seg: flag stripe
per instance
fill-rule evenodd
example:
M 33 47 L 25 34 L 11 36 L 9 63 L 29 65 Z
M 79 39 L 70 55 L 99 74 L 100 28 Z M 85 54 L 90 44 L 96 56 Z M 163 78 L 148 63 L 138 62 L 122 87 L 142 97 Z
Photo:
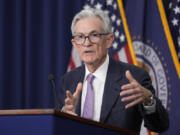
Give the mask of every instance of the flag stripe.
M 119 59 L 117 59 L 127 63 L 128 62 L 127 57 L 127 55 L 125 51 L 124 46 L 119 52 L 118 50 L 118 55 Z M 126 44 L 126 46 L 127 46 L 127 45 Z
M 73 59 L 71 55 L 70 60 L 70 70 L 74 69 L 76 67 Z
M 74 45 L 72 48 L 70 60 L 68 68 L 67 72 L 68 71 L 69 71 L 81 65 L 82 63 L 80 58 L 79 55 L 74 47 Z
M 133 62 L 130 52 L 128 45 L 125 45 L 124 48 L 127 59 L 128 63 L 133 64 Z
M 112 57 L 116 60 L 119 60 L 119 57 L 117 53 Z
M 164 9 L 163 5 L 162 0 L 157 0 L 157 3 L 161 18 L 163 26 L 165 33 L 165 35 L 167 39 L 169 47 L 173 61 L 179 78 L 180 80 L 180 65 L 177 54 L 175 50 L 174 45 L 170 32 L 167 20 Z
M 126 17 L 125 16 L 124 9 L 123 5 L 122 0 L 117 0 L 120 12 L 121 18 L 122 18 L 122 22 L 124 27 L 124 29 L 127 39 L 128 44 L 130 51 L 130 52 L 133 62 L 134 65 L 138 65 L 136 60 L 136 56 L 134 51 L 131 38 L 127 23 Z
M 147 129 L 146 132 L 147 130 L 148 135 L 155 135 L 154 132 L 152 132 Z

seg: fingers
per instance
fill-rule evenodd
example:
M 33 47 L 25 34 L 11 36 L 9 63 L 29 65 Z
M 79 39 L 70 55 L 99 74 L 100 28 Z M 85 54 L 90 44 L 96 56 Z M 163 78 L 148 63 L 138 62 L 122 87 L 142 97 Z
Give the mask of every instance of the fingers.
M 76 115 L 75 112 L 76 107 L 78 102 L 79 96 L 82 90 L 82 83 L 78 83 L 77 88 L 76 86 L 76 90 L 73 94 L 68 90 L 66 91 L 66 95 L 65 104 L 63 108 L 62 107 L 62 111 L 73 115 Z
M 139 87 L 139 83 L 135 82 L 127 84 L 126 84 L 121 87 L 122 90 L 125 90 L 134 89 L 138 87 Z
M 65 104 L 62 109 L 61 111 L 67 113 L 71 114 L 75 113 L 75 107 L 73 103 L 73 96 L 70 91 L 67 90 L 66 92 L 66 96 L 67 96 L 65 100 Z
M 133 106 L 142 102 L 143 100 L 143 98 L 141 97 L 137 99 L 130 103 L 125 106 L 126 110 L 127 109 Z
M 71 111 L 66 111 L 66 113 L 76 116 L 77 116 L 77 114 Z
M 68 89 L 66 92 L 66 97 L 72 99 L 73 97 L 70 91 Z
M 72 101 L 74 106 L 76 107 L 77 104 L 79 99 L 80 94 L 82 90 L 82 83 L 78 83 L 77 88 L 76 86 L 76 90 L 73 95 L 73 100 Z
M 123 97 L 121 100 L 121 101 L 126 102 L 135 100 L 141 97 L 142 97 L 142 93 L 137 93 L 139 94 L 134 94 L 127 97 Z
M 139 103 L 143 102 L 144 98 L 143 93 L 139 90 L 129 89 L 131 90 L 126 90 L 121 92 L 120 95 L 123 96 L 128 95 L 127 97 L 123 97 L 121 100 L 123 102 L 131 102 L 125 106 L 126 109 L 135 105 Z
M 82 86 L 83 86 L 81 82 L 79 82 L 76 89 L 75 93 L 72 95 L 76 98 L 78 98 L 82 90 Z
M 139 83 L 134 79 L 129 70 L 127 70 L 126 73 L 126 77 L 129 81 L 130 83 L 124 85 L 120 88 L 123 90 L 120 94 L 122 96 L 129 94 L 137 93 L 136 88 L 139 87 Z
M 141 85 L 139 83 L 135 82 L 127 84 L 126 84 L 121 87 L 122 93 L 121 91 L 120 95 L 123 96 L 130 94 L 135 94 L 140 92 Z
M 126 73 L 126 77 L 129 81 L 130 83 L 135 81 L 135 80 L 131 74 L 129 70 L 127 70 Z
M 121 101 L 124 102 L 131 102 L 125 106 L 126 109 L 135 105 L 142 102 L 144 99 L 143 90 L 141 86 L 134 78 L 131 74 L 129 70 L 127 70 L 125 74 L 127 79 L 128 79 L 129 83 L 124 85 L 121 87 L 122 91 L 120 92 L 120 96 L 125 96 L 127 97 L 122 97 Z
M 71 105 L 65 105 L 63 108 L 63 110 L 69 111 L 73 111 L 73 107 L 75 106 Z
M 76 103 L 79 98 L 79 96 L 82 90 L 82 83 L 78 83 L 76 90 L 72 96 L 71 92 L 68 90 L 66 91 L 66 95 L 65 104 L 72 104 L 76 106 Z
M 72 98 L 67 97 L 65 100 L 65 105 L 72 105 Z
M 63 112 L 73 115 L 77 116 L 77 115 L 73 110 L 74 106 L 73 108 L 73 105 L 66 105 L 60 110 Z

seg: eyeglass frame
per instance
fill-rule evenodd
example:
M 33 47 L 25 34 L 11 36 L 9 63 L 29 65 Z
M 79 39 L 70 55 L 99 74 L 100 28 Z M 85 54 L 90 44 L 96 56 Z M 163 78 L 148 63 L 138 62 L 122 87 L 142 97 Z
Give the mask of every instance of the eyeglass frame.
M 110 33 L 99 33 L 95 31 L 92 31 L 94 32 L 90 32 L 86 37 L 84 34 L 78 34 L 73 36 L 73 38 L 74 42 L 78 45 L 82 45 L 85 43 L 87 37 L 89 41 L 89 42 L 93 44 L 96 44 L 100 41 L 95 42 L 90 41 L 92 40 L 90 37 L 91 35 L 96 34 L 97 38 L 99 38 L 99 41 L 101 37 L 101 36 L 105 36 L 109 34 Z M 78 44 L 76 41 L 78 40 L 74 40 L 76 39 L 74 38 L 78 36 L 83 36 L 83 40 L 85 40 L 80 44 Z

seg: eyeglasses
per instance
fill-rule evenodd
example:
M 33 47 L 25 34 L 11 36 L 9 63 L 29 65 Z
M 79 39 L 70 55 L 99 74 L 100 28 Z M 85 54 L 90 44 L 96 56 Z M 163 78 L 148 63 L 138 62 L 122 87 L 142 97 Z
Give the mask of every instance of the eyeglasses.
M 101 36 L 110 34 L 108 33 L 89 33 L 88 36 L 86 36 L 83 34 L 78 34 L 74 36 L 73 37 L 74 40 L 77 45 L 82 45 L 86 42 L 85 41 L 87 37 L 90 42 L 95 44 L 99 42 L 101 37 Z

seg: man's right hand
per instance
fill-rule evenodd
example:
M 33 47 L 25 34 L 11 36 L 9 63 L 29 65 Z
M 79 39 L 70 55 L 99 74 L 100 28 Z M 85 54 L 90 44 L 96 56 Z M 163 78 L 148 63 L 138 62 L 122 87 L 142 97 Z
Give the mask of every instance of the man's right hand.
M 72 96 L 72 93 L 68 90 L 66 91 L 66 95 L 65 104 L 62 109 L 62 112 L 68 113 L 73 115 L 77 115 L 75 112 L 76 108 L 79 98 L 80 94 L 82 90 L 82 84 L 83 83 L 79 82 L 76 88 L 76 90 L 73 94 Z

